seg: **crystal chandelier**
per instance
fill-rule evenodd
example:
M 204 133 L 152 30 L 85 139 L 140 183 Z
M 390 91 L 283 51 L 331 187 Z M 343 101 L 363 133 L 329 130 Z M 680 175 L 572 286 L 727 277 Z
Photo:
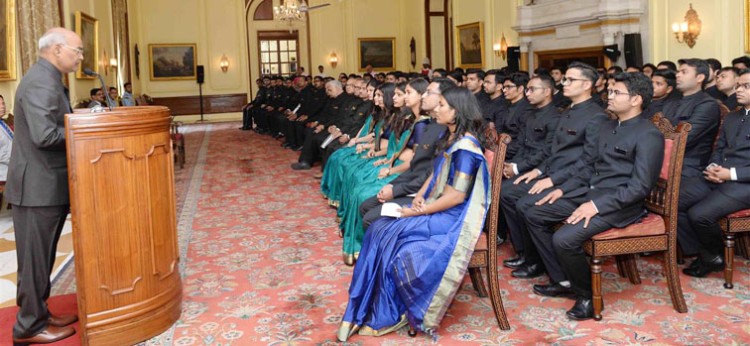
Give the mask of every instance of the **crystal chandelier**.
M 308 6 L 304 0 L 302 0 L 301 4 L 297 4 L 297 0 L 283 0 L 282 6 L 274 6 L 274 15 L 275 19 L 283 22 L 287 22 L 290 26 L 295 21 L 304 21 L 304 14 L 306 11 Z

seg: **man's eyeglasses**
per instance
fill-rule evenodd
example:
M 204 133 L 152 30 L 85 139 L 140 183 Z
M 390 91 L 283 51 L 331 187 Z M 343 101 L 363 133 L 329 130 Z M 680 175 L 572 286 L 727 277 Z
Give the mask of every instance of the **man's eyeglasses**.
M 573 78 L 563 76 L 561 83 L 564 85 L 568 85 L 576 81 L 587 81 L 587 79 L 577 78 Z
M 441 95 L 441 93 L 436 91 L 434 91 L 426 90 L 423 94 L 423 96 L 436 95 Z
M 745 91 L 750 90 L 750 83 L 739 83 L 734 86 L 735 91 L 736 90 L 744 89 Z
M 526 94 L 530 94 L 533 93 L 538 90 L 549 89 L 546 87 L 540 87 L 528 86 L 525 91 Z
M 518 88 L 518 86 L 514 85 L 503 85 L 502 88 L 502 90 L 509 90 L 514 88 Z
M 631 93 L 630 95 L 629 93 L 614 89 L 608 89 L 607 93 L 608 93 L 609 96 L 613 96 L 614 95 L 616 97 L 622 95 L 629 95 L 630 97 Z
M 61 44 L 61 46 L 62 46 L 69 49 L 74 51 L 75 52 L 79 55 L 82 56 L 84 55 L 84 51 L 82 48 L 78 48 L 66 45 L 67 44 Z

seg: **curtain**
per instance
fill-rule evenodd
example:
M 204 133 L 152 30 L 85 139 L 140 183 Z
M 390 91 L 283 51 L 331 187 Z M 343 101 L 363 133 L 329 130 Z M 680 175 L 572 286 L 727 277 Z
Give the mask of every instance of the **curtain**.
M 20 52 L 22 68 L 22 76 L 36 62 L 38 50 L 38 40 L 48 29 L 61 26 L 60 5 L 59 1 L 41 0 L 23 0 L 16 2 L 17 12 L 18 33 L 20 44 Z
M 127 0 L 111 0 L 112 6 L 112 10 L 114 34 L 114 39 L 115 57 L 118 62 L 117 73 L 118 89 L 121 89 L 123 84 L 130 81 L 130 62 L 128 26 Z

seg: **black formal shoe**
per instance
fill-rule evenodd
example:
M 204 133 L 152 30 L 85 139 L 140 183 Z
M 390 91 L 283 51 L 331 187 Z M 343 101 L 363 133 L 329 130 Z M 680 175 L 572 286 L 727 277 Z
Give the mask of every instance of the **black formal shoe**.
M 594 318 L 594 313 L 593 302 L 591 298 L 587 298 L 577 297 L 574 305 L 571 309 L 566 312 L 567 317 L 572 320 L 581 321 L 590 319 Z
M 499 235 L 497 235 L 496 240 L 496 245 L 499 246 L 503 244 L 506 240 L 505 238 Z
M 248 130 L 248 128 L 247 128 L 243 126 L 244 127 L 240 127 L 237 129 L 242 130 Z
M 291 145 L 288 143 L 283 143 L 281 146 L 284 148 L 291 148 Z
M 702 262 L 700 256 L 698 256 L 692 263 L 685 269 L 689 269 L 694 270 L 696 269 L 700 266 Z
M 39 333 L 31 337 L 25 338 L 13 338 L 13 342 L 16 344 L 46 344 L 55 342 L 66 338 L 71 336 L 75 333 L 75 329 L 71 327 L 57 327 L 52 325 L 48 325 L 46 329 Z
M 511 274 L 513 277 L 526 279 L 529 278 L 533 278 L 538 277 L 544 274 L 544 270 L 540 264 L 524 264 L 524 265 L 512 271 Z
M 303 147 L 304 146 L 300 146 L 293 149 L 296 151 L 302 151 Z
M 294 170 L 309 170 L 311 167 L 311 165 L 303 161 L 304 162 L 300 162 L 292 164 L 291 167 Z
M 503 265 L 508 268 L 514 269 L 518 269 L 519 268 L 526 263 L 526 258 L 522 254 L 517 257 L 508 259 L 507 259 L 503 261 Z
M 690 267 L 683 269 L 683 273 L 689 276 L 702 278 L 713 272 L 718 272 L 723 271 L 724 267 L 724 262 L 722 256 L 717 256 L 710 260 L 700 260 L 700 263 L 693 268 Z
M 553 283 L 546 285 L 539 285 L 537 284 L 533 285 L 533 292 L 538 295 L 542 296 L 551 297 L 564 297 L 574 299 L 575 295 L 572 288 L 563 286 L 558 283 Z

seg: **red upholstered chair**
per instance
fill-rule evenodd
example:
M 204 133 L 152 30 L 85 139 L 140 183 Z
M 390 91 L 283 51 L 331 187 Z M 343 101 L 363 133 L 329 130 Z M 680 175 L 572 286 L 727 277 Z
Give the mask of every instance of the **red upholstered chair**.
M 486 142 L 493 143 L 485 152 L 485 157 L 489 152 L 493 156 L 490 168 L 491 172 L 491 204 L 485 221 L 486 231 L 482 233 L 469 263 L 469 272 L 472 283 L 480 297 L 486 297 L 487 295 L 481 272 L 482 267 L 487 271 L 489 289 L 489 293 L 494 312 L 499 325 L 502 330 L 509 330 L 510 326 L 504 309 L 500 293 L 498 273 L 497 235 L 498 219 L 500 215 L 500 197 L 503 167 L 507 146 L 511 140 L 510 135 L 503 134 L 493 136 L 496 140 Z
M 650 214 L 639 222 L 621 229 L 611 229 L 593 237 L 584 244 L 584 249 L 591 257 L 592 287 L 595 319 L 600 321 L 603 307 L 602 291 L 601 286 L 602 256 L 616 256 L 620 274 L 626 274 L 634 284 L 640 283 L 636 264 L 633 255 L 644 252 L 664 252 L 663 264 L 673 305 L 676 311 L 686 313 L 687 309 L 680 283 L 677 262 L 677 212 L 680 182 L 687 135 L 691 127 L 689 123 L 681 123 L 675 129 L 667 119 L 657 113 L 652 120 L 665 136 L 665 156 L 657 185 L 646 199 L 646 207 Z
M 179 128 L 182 124 L 182 122 L 172 121 L 171 126 L 170 133 L 170 137 L 171 137 L 175 163 L 179 164 L 182 169 L 185 163 L 185 142 L 184 135 L 179 132 Z

